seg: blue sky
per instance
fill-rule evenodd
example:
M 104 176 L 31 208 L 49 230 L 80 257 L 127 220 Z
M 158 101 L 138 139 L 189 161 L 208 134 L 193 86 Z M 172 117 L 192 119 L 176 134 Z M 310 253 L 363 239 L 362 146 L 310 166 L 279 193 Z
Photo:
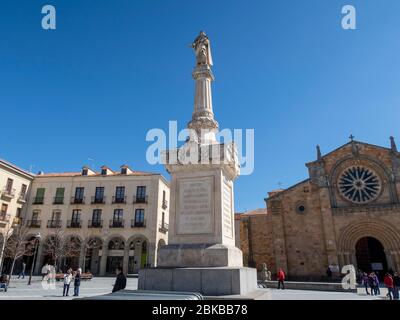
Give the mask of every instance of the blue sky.
M 169 177 L 162 166 L 151 166 L 146 163 L 145 153 L 149 143 L 145 141 L 146 132 L 153 128 L 168 129 L 168 120 L 177 120 L 181 130 L 190 119 L 193 106 L 193 81 L 190 75 L 194 64 L 193 52 L 188 46 L 201 30 L 205 30 L 212 41 L 215 81 L 213 85 L 214 112 L 222 128 L 255 128 L 255 170 L 252 175 L 239 177 L 235 184 L 236 212 L 265 206 L 263 199 L 269 191 L 281 186 L 285 188 L 307 177 L 305 163 L 315 159 L 315 145 L 320 143 L 323 154 L 347 142 L 351 132 L 359 140 L 388 147 L 390 135 L 397 136 L 399 141 L 400 91 L 400 2 L 396 0 L 305 0 L 243 1 L 233 0 L 203 1 L 181 0 L 46 0 L 1 0 L 0 5 L 0 115 L 1 119 L 0 156 L 24 168 L 49 172 L 78 171 L 85 163 L 97 168 L 104 164 L 117 169 L 122 163 L 129 163 L 133 169 L 160 172 Z M 41 28 L 41 7 L 46 4 L 55 5 L 57 12 L 57 30 L 46 31 Z M 342 30 L 341 25 L 341 8 L 348 3 L 357 8 L 357 30 Z

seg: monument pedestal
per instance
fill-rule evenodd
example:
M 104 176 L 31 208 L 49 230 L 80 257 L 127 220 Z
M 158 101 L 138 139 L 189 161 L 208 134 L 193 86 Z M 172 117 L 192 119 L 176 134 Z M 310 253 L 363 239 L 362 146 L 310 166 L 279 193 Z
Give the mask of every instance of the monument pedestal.
M 182 268 L 191 267 L 243 267 L 243 262 L 242 251 L 236 247 L 229 246 L 221 244 L 177 244 L 173 245 L 162 246 L 158 254 L 158 267 L 178 267 Z
M 192 268 L 159 268 L 140 269 L 139 274 L 138 290 L 145 290 L 171 291 L 192 292 L 198 292 L 205 296 L 216 296 L 239 295 L 244 296 L 257 290 L 257 280 L 256 269 L 243 267 L 208 267 L 200 268 L 196 267 Z

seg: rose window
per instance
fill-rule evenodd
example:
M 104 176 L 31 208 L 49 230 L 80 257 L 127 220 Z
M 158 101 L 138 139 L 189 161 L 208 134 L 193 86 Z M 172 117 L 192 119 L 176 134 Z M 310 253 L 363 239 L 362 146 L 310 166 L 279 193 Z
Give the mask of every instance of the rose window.
M 343 197 L 355 203 L 366 203 L 372 201 L 377 198 L 379 194 L 381 189 L 381 185 L 380 180 L 378 176 L 375 172 L 370 169 L 363 167 L 358 166 L 354 166 L 346 169 L 340 176 L 338 182 L 339 190 Z

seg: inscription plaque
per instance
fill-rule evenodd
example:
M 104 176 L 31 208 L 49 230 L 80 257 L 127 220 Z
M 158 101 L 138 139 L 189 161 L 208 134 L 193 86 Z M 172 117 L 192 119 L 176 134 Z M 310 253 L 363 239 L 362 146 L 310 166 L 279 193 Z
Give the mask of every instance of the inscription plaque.
M 214 187 L 214 182 L 213 177 L 204 177 L 206 178 L 183 179 L 179 182 L 178 232 L 178 234 L 208 234 L 213 233 L 214 209 L 213 193 Z

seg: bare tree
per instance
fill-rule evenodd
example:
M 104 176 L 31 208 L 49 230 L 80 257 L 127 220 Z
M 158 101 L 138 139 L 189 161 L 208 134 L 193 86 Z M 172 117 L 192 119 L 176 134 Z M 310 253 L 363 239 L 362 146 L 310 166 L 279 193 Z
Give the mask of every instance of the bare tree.
M 73 236 L 69 236 L 71 237 L 66 237 L 64 240 L 63 249 L 63 253 L 65 258 L 74 258 L 78 257 L 79 260 L 81 249 L 81 242 L 78 237 Z
M 12 259 L 12 263 L 8 279 L 8 283 L 10 282 L 14 269 L 16 261 L 25 255 L 31 255 L 33 251 L 35 244 L 35 239 L 28 239 L 28 234 L 29 230 L 26 226 L 18 225 L 13 228 L 13 231 L 5 241 L 6 241 L 4 249 L 4 257 Z
M 46 238 L 44 243 L 43 246 L 43 254 L 51 257 L 51 260 L 53 264 L 56 271 L 58 270 L 58 268 L 61 258 L 64 257 L 64 243 L 63 245 L 64 232 L 61 228 L 57 228 Z
M 60 228 L 56 228 L 54 232 L 47 237 L 44 243 L 43 254 L 50 256 L 55 269 L 57 272 L 60 268 L 62 258 L 74 257 L 79 256 L 80 252 L 80 242 L 78 238 L 65 235 L 65 231 Z

